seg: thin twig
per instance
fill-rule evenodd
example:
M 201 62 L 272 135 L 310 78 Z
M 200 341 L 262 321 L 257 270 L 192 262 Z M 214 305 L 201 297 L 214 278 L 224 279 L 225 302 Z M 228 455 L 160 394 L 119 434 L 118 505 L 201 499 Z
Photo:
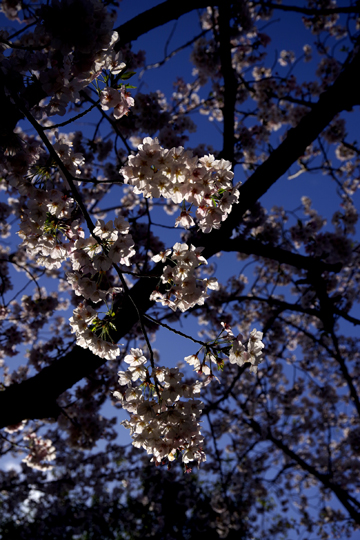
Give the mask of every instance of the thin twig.
M 165 323 L 159 321 L 147 314 L 144 314 L 144 317 L 148 319 L 158 325 L 161 326 L 174 333 L 201 345 L 206 348 L 207 344 L 206 343 L 198 340 L 184 333 L 169 326 Z
M 17 266 L 26 272 L 30 277 L 32 281 L 34 281 L 35 284 L 38 290 L 39 296 L 41 300 L 41 289 L 36 279 L 26 267 L 21 265 L 18 263 L 10 259 L 11 258 L 7 259 L 0 258 L 0 262 L 8 262 Z
M 93 103 L 88 109 L 64 122 L 50 126 L 43 127 L 43 130 L 50 130 L 65 126 L 75 121 L 84 116 L 94 108 L 98 105 L 100 104 L 100 98 L 98 101 Z

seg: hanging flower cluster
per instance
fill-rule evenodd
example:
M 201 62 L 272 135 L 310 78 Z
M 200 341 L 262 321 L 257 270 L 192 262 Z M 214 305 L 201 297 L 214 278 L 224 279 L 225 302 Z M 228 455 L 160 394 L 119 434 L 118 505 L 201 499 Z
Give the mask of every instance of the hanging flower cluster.
M 78 345 L 84 348 L 88 348 L 99 357 L 111 360 L 115 359 L 120 353 L 119 347 L 111 341 L 111 330 L 117 329 L 112 322 L 114 315 L 113 311 L 109 309 L 104 319 L 100 320 L 97 313 L 92 307 L 81 303 L 74 311 L 70 321 L 72 332 L 76 334 L 76 341 Z
M 147 361 L 141 349 L 131 349 L 131 354 L 125 357 L 125 362 L 129 364 L 128 370 L 124 372 L 119 372 L 119 385 L 129 387 L 121 393 L 117 391 L 112 395 L 120 400 L 124 409 L 131 413 L 130 420 L 123 421 L 122 425 L 129 429 L 133 439 L 133 446 L 144 448 L 148 454 L 153 455 L 152 461 L 158 464 L 164 460 L 173 461 L 178 455 L 182 454 L 182 460 L 188 470 L 188 463 L 195 460 L 199 463 L 205 461 L 206 457 L 202 448 L 203 440 L 200 431 L 199 420 L 203 406 L 202 402 L 194 397 L 200 393 L 202 383 L 198 382 L 188 385 L 182 381 L 183 375 L 178 368 L 156 367 L 151 374 L 146 366 Z M 135 386 L 131 384 L 137 380 L 141 380 L 141 386 Z
M 113 107 L 113 115 L 116 120 L 120 119 L 123 116 L 128 114 L 130 107 L 134 106 L 134 100 L 124 87 L 119 90 L 109 87 L 107 87 L 101 91 L 100 98 L 100 103 L 103 110 L 107 110 Z M 125 64 L 122 65 L 125 67 Z
M 230 363 L 235 363 L 241 367 L 245 362 L 250 362 L 250 372 L 256 373 L 258 364 L 262 361 L 262 350 L 264 346 L 263 342 L 261 341 L 263 334 L 255 329 L 250 334 L 250 335 L 247 347 L 243 344 L 241 334 L 238 335 L 233 342 L 229 357 Z

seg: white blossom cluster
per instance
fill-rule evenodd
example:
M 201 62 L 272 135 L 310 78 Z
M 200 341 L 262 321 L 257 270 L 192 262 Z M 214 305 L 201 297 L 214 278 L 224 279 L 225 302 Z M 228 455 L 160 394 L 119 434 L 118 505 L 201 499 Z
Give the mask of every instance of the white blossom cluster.
M 22 216 L 19 234 L 29 254 L 37 256 L 37 262 L 49 269 L 60 267 L 63 261 L 69 258 L 72 264 L 73 272 L 67 273 L 67 279 L 76 295 L 95 303 L 102 301 L 115 292 L 120 292 L 120 288 L 103 288 L 102 281 L 99 277 L 117 263 L 129 266 L 131 257 L 135 254 L 133 239 L 129 233 L 129 225 L 121 215 L 106 223 L 99 218 L 93 231 L 93 236 L 86 238 L 78 220 L 71 220 L 74 200 L 55 188 L 50 191 L 36 188 L 28 184 L 27 189 L 28 198 L 27 207 Z M 76 335 L 78 345 L 91 350 L 101 358 L 114 359 L 120 352 L 119 348 L 109 340 L 109 321 L 101 322 L 97 316 L 97 312 L 90 307 L 80 304 L 75 310 L 70 322 L 73 331 Z
M 262 350 L 265 347 L 262 341 L 263 333 L 254 329 L 250 332 L 247 344 L 244 344 L 245 340 L 242 334 L 235 337 L 230 327 L 227 323 L 221 323 L 227 335 L 223 343 L 230 343 L 229 360 L 231 364 L 236 364 L 240 367 L 247 362 L 251 364 L 250 368 L 250 372 L 256 373 L 258 364 L 262 361 L 263 357 Z M 193 367 L 194 371 L 202 374 L 210 378 L 214 378 L 212 364 L 218 367 L 222 368 L 224 363 L 222 359 L 216 354 L 211 354 L 210 347 L 206 350 L 202 362 L 199 358 L 199 353 L 190 355 L 184 358 L 187 363 Z
M 100 103 L 103 110 L 107 110 L 114 107 L 113 114 L 114 118 L 117 120 L 123 116 L 128 114 L 129 110 L 134 104 L 134 100 L 126 90 L 123 86 L 120 90 L 115 89 L 110 87 L 106 87 L 100 94 Z M 125 68 L 125 63 L 121 65 Z
M 22 461 L 30 467 L 40 470 L 45 471 L 50 470 L 54 467 L 48 463 L 46 463 L 55 459 L 56 455 L 55 447 L 52 445 L 52 441 L 48 439 L 44 439 L 40 436 L 34 433 L 32 433 L 23 437 L 24 441 L 29 441 L 30 452 Z
M 224 330 L 226 331 L 228 336 L 231 340 L 232 345 L 229 356 L 230 363 L 239 365 L 241 367 L 244 363 L 248 362 L 251 364 L 250 368 L 250 372 L 257 373 L 257 366 L 262 360 L 263 355 L 262 350 L 265 344 L 261 341 L 263 337 L 263 333 L 254 329 L 250 333 L 246 347 L 244 344 L 244 338 L 242 334 L 239 334 L 235 337 L 229 325 L 223 323 Z
M 98 314 L 92 307 L 81 303 L 73 312 L 73 316 L 69 320 L 72 332 L 76 334 L 76 341 L 78 345 L 84 348 L 88 348 L 99 357 L 111 360 L 115 359 L 120 353 L 119 347 L 115 344 L 104 339 L 94 332 L 97 330 L 106 327 L 106 321 L 100 321 Z
M 235 363 L 240 366 L 247 362 L 250 362 L 250 372 L 256 373 L 258 364 L 262 361 L 262 350 L 264 346 L 263 342 L 261 341 L 263 334 L 255 329 L 252 330 L 246 348 L 241 339 L 242 338 L 241 334 L 233 341 L 232 348 L 230 352 L 229 359 L 230 363 Z
M 176 243 L 173 247 L 171 258 L 171 249 L 157 255 L 151 259 L 155 262 L 165 262 L 167 258 L 173 263 L 165 267 L 161 278 L 162 283 L 169 286 L 165 293 L 155 290 L 149 298 L 169 307 L 173 310 L 179 309 L 183 312 L 189 309 L 195 305 L 203 305 L 208 296 L 207 289 L 217 290 L 219 286 L 216 278 L 204 279 L 197 278 L 196 271 L 201 264 L 207 264 L 207 260 L 201 256 L 202 248 L 200 247 L 196 248 L 192 245 Z
M 122 425 L 129 429 L 132 437 L 134 446 L 145 449 L 147 453 L 153 455 L 152 461 L 159 463 L 165 460 L 173 461 L 181 452 L 184 465 L 192 461 L 202 462 L 207 460 L 202 447 L 203 441 L 200 431 L 199 420 L 203 406 L 202 402 L 194 397 L 200 393 L 202 383 L 197 382 L 189 386 L 182 381 L 183 375 L 178 368 L 157 367 L 150 375 L 145 365 L 147 361 L 141 349 L 131 349 L 131 354 L 125 357 L 125 362 L 129 364 L 128 370 L 124 372 L 119 371 L 119 385 L 129 387 L 122 393 L 116 391 L 113 395 L 120 400 L 124 409 L 131 413 L 130 420 L 123 421 Z M 132 382 L 139 380 L 143 382 L 141 386 L 132 387 Z M 155 384 L 151 383 L 153 377 Z
M 34 53 L 25 53 L 27 68 L 38 80 L 43 90 L 50 98 L 48 103 L 33 110 L 39 119 L 49 117 L 55 114 L 64 115 L 70 102 L 80 102 L 80 94 L 94 79 L 98 79 L 104 70 L 116 75 L 126 68 L 120 52 L 115 53 L 114 46 L 119 37 L 116 31 L 112 31 L 113 19 L 104 7 L 95 0 L 71 0 L 59 2 L 54 2 L 47 8 L 52 18 L 59 18 L 58 25 L 50 27 L 45 24 L 40 24 L 35 27 L 34 38 L 38 44 L 42 45 L 42 49 Z M 113 116 L 117 119 L 126 114 L 134 102 L 123 86 L 119 90 L 112 87 L 111 92 L 113 97 L 111 107 L 114 107 Z M 62 22 L 72 15 L 73 10 L 77 10 L 78 15 L 83 11 L 83 19 L 76 32 L 73 25 L 70 33 Z M 18 69 L 19 53 L 15 50 L 10 57 L 10 62 L 6 63 L 5 69 L 9 72 L 13 69 Z M 105 88 L 100 94 L 101 105 L 105 110 L 109 94 L 109 89 Z M 61 55 L 62 61 L 54 61 Z M 80 56 L 84 62 L 79 62 Z
M 96 225 L 93 231 L 93 236 L 86 238 L 81 237 L 75 241 L 73 250 L 70 255 L 71 262 L 75 272 L 68 273 L 67 277 L 73 288 L 76 294 L 92 301 L 96 303 L 106 298 L 107 291 L 100 290 L 97 285 L 96 281 L 92 278 L 95 274 L 109 270 L 113 264 L 119 264 L 130 265 L 130 258 L 135 254 L 133 238 L 128 233 L 129 229 L 129 225 L 121 215 L 113 221 L 111 220 L 106 223 L 102 219 L 97 220 Z M 101 245 L 97 239 L 100 239 Z
M 167 460 L 172 461 L 182 454 L 182 460 L 186 467 L 188 462 L 195 460 L 199 463 L 206 460 L 199 421 L 204 404 L 196 398 L 202 387 L 210 383 L 215 377 L 212 371 L 211 362 L 222 368 L 224 361 L 218 357 L 217 353 L 211 354 L 209 346 L 204 355 L 204 359 L 201 363 L 197 353 L 184 358 L 189 365 L 194 366 L 194 370 L 206 377 L 205 382 L 197 381 L 190 385 L 182 382 L 183 374 L 176 368 L 154 367 L 151 374 L 146 366 L 147 360 L 141 349 L 132 348 L 129 355 L 125 356 L 125 362 L 130 365 L 127 370 L 118 372 L 120 386 L 128 386 L 123 392 L 114 391 L 113 396 L 121 401 L 122 407 L 130 413 L 130 419 L 123 421 L 122 425 L 130 430 L 134 446 L 141 447 L 154 456 L 151 461 L 162 463 Z M 256 374 L 258 365 L 262 360 L 263 334 L 255 329 L 250 332 L 246 347 L 242 334 L 235 337 L 229 325 L 222 323 L 226 336 L 223 342 L 230 343 L 229 362 L 241 366 L 246 363 L 251 363 L 250 371 Z M 140 385 L 134 386 L 135 381 L 140 381 Z
M 233 204 L 239 201 L 239 190 L 232 185 L 233 174 L 230 162 L 222 159 L 217 161 L 212 154 L 199 158 L 182 147 L 174 148 L 168 150 L 161 147 L 158 140 L 147 137 L 138 148 L 138 153 L 134 156 L 129 156 L 128 165 L 120 170 L 125 182 L 132 185 L 136 194 L 142 194 L 148 198 L 156 198 L 162 196 L 171 200 L 177 204 L 183 203 L 181 214 L 176 221 L 175 226 L 180 225 L 187 229 L 196 223 L 190 213 L 192 206 L 196 207 L 196 217 L 198 221 L 198 225 L 202 232 L 209 233 L 213 228 L 218 229 L 231 211 Z M 188 202 L 189 207 L 185 208 Z
M 118 216 L 114 221 L 110 220 L 106 223 L 99 218 L 93 231 L 93 236 L 86 238 L 79 238 L 74 244 L 74 249 L 71 253 L 70 258 L 75 271 L 67 275 L 68 280 L 77 295 L 96 303 L 100 301 L 105 301 L 108 296 L 121 291 L 121 287 L 101 288 L 101 279 L 94 279 L 97 275 L 101 276 L 105 272 L 111 268 L 112 264 L 120 263 L 129 266 L 131 257 L 135 254 L 134 243 L 129 233 L 129 225 L 122 216 Z M 114 326 L 109 318 L 102 321 L 98 318 L 97 312 L 92 307 L 81 304 L 74 311 L 73 317 L 69 320 L 73 331 L 76 335 L 77 344 L 84 348 L 89 348 L 94 354 L 107 359 L 114 359 L 120 352 L 119 347 L 108 340 L 110 336 L 109 328 Z

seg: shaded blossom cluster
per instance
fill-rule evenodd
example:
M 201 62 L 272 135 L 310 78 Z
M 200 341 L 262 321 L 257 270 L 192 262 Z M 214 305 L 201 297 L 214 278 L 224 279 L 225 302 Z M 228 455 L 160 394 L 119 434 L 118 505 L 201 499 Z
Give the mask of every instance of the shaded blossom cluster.
M 29 467 L 43 471 L 51 470 L 53 467 L 53 465 L 47 462 L 53 461 L 56 457 L 56 452 L 54 447 L 52 441 L 48 439 L 44 439 L 40 436 L 35 433 L 30 433 L 29 435 L 25 435 L 23 439 L 28 442 L 30 452 L 22 461 L 28 465 Z

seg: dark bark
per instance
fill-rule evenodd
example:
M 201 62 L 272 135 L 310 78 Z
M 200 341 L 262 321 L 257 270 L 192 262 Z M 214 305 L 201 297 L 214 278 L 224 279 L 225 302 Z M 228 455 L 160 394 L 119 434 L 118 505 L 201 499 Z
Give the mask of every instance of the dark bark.
M 183 15 L 197 9 L 202 9 L 211 6 L 218 5 L 219 2 L 211 0 L 184 0 L 181 2 L 175 2 L 168 0 L 138 15 L 129 21 L 114 29 L 119 33 L 119 39 L 114 48 L 117 51 L 126 44 L 136 40 L 141 36 L 156 28 L 165 24 L 173 20 L 177 20 Z M 223 0 L 222 4 L 230 4 L 229 0 Z

